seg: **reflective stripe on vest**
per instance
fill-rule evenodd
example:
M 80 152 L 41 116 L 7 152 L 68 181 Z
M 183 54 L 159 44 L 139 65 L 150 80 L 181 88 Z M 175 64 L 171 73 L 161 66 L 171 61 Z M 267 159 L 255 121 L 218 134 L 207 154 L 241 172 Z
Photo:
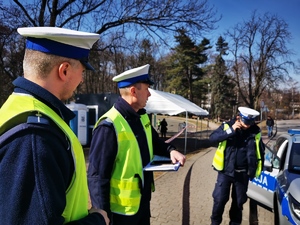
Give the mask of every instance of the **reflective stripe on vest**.
M 262 163 L 260 151 L 260 146 L 261 134 L 259 131 L 259 133 L 255 135 L 256 149 L 257 162 L 258 162 L 255 175 L 258 178 L 260 176 L 262 169 Z
M 46 115 L 56 123 L 59 128 L 63 131 L 70 141 L 75 170 L 69 187 L 66 192 L 66 206 L 62 215 L 65 219 L 65 223 L 85 217 L 88 213 L 88 193 L 85 161 L 82 147 L 78 139 L 74 133 L 61 117 L 49 107 L 43 103 L 29 95 L 12 93 L 9 97 L 0 110 L 1 117 L 0 120 L 0 129 L 2 134 L 6 130 L 2 128 L 7 128 L 15 126 L 16 124 L 15 120 L 18 120 L 18 123 L 25 123 L 28 118 L 20 115 L 32 112 L 36 112 Z M 20 121 L 20 117 L 22 117 L 22 121 Z
M 102 120 L 109 118 L 113 123 L 117 136 L 118 150 L 110 183 L 110 207 L 112 212 L 124 215 L 132 215 L 136 214 L 139 208 L 141 197 L 141 193 L 140 186 L 144 185 L 143 169 L 139 146 L 137 141 L 128 123 L 118 111 L 113 107 L 97 121 L 95 127 L 97 127 Z M 153 157 L 152 134 L 150 121 L 148 115 L 146 114 L 141 116 L 141 121 L 146 134 L 150 156 L 151 159 Z
M 226 148 L 227 140 L 223 140 L 225 141 L 220 142 L 214 156 L 212 165 L 216 170 L 221 171 L 224 169 L 224 152 Z M 228 129 L 229 127 L 229 126 L 226 122 L 224 125 L 224 131 Z

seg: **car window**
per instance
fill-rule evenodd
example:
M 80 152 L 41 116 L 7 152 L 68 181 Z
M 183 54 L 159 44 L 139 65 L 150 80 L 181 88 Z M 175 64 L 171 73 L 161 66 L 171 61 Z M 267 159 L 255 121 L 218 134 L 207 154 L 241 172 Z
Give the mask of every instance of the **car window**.
M 288 145 L 288 140 L 285 138 L 278 138 L 275 144 L 273 149 L 275 154 L 272 163 L 273 167 L 277 169 L 282 169 L 284 163 L 286 152 Z
M 276 155 L 273 149 L 274 149 L 274 145 L 273 147 L 270 143 L 270 145 L 265 145 L 264 158 L 265 158 L 264 163 L 265 168 L 263 169 L 265 169 L 272 165 L 273 168 L 274 166 L 273 164 L 275 159 L 277 162 L 278 160 L 278 159 L 276 160 Z
M 296 173 L 300 173 L 300 143 L 296 143 L 294 142 L 292 146 L 291 151 L 289 163 L 289 171 L 292 172 Z
M 268 148 L 265 148 L 265 160 L 266 160 L 270 162 L 272 162 L 274 157 L 274 154 L 272 150 Z

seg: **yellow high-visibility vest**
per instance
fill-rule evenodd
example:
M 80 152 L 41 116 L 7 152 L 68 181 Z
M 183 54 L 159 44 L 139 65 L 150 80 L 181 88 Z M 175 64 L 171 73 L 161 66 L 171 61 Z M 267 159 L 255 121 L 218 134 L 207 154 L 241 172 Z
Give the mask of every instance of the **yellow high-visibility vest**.
M 26 121 L 30 112 L 36 112 L 46 116 L 56 123 L 59 128 L 63 131 L 70 141 L 75 170 L 69 187 L 66 191 L 66 206 L 62 215 L 65 219 L 64 223 L 80 219 L 88 215 L 88 192 L 86 170 L 85 160 L 82 147 L 78 139 L 72 130 L 58 114 L 45 104 L 32 96 L 28 95 L 12 93 L 0 109 L 1 118 L 0 116 L 0 134 L 1 134 L 10 128 Z
M 227 142 L 227 140 L 223 140 L 225 141 L 220 142 L 214 156 L 212 165 L 216 170 L 221 171 L 224 169 L 224 152 L 226 148 Z M 259 131 L 259 133 L 255 135 L 256 149 L 256 155 L 258 164 L 257 165 L 255 176 L 258 177 L 260 176 L 262 169 L 262 163 L 260 151 L 260 144 L 261 134 Z M 229 126 L 226 122 L 224 125 L 224 130 L 226 130 L 230 127 Z
M 225 141 L 220 142 L 214 156 L 212 165 L 216 170 L 221 171 L 224 169 L 224 152 L 226 148 L 227 140 L 223 140 Z M 224 125 L 224 130 L 226 130 L 230 127 L 229 126 L 226 122 Z
M 124 215 L 132 215 L 136 214 L 140 206 L 141 192 L 140 186 L 144 184 L 143 168 L 140 151 L 137 140 L 128 123 L 120 113 L 113 107 L 96 122 L 95 129 L 103 119 L 109 118 L 113 123 L 117 136 L 118 150 L 114 165 L 110 182 L 110 208 L 112 212 Z M 151 124 L 148 115 L 145 114 L 141 116 L 141 120 L 147 139 L 150 156 L 151 160 L 153 157 L 152 135 Z

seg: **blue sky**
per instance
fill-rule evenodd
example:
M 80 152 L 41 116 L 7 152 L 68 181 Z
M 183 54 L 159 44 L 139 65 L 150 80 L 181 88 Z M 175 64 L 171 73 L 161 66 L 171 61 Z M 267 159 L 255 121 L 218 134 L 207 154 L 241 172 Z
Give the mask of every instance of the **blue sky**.
M 237 23 L 249 20 L 253 11 L 253 10 L 257 10 L 257 13 L 262 14 L 266 12 L 276 14 L 287 22 L 289 26 L 289 30 L 291 33 L 293 38 L 289 47 L 297 54 L 293 58 L 295 61 L 299 59 L 300 61 L 300 0 L 208 0 L 208 4 L 214 5 L 217 10 L 219 15 L 222 14 L 222 18 L 217 24 L 219 28 L 208 35 L 205 36 L 210 39 L 212 44 L 215 45 L 217 38 L 221 35 L 228 29 L 236 25 Z M 291 70 L 291 75 L 300 82 L 300 73 L 296 77 Z M 7 3 L 12 1 L 5 0 L 2 2 Z
M 277 15 L 286 21 L 289 26 L 289 30 L 291 33 L 293 38 L 289 47 L 297 54 L 292 58 L 296 60 L 300 58 L 300 0 L 208 0 L 208 3 L 215 6 L 218 11 L 218 13 L 222 15 L 222 19 L 218 23 L 219 28 L 213 32 L 213 36 L 217 38 L 222 35 L 224 31 L 245 20 L 248 22 L 254 9 L 260 14 L 264 14 L 266 12 Z M 297 77 L 293 76 L 296 80 L 300 81 L 300 73 Z M 217 40 L 211 40 L 213 44 Z

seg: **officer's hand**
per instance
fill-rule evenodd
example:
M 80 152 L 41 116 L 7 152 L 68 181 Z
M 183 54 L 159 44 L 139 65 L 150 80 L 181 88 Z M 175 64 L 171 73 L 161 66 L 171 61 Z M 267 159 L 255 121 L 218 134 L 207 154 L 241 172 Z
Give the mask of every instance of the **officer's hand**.
M 184 165 L 186 159 L 184 155 L 179 152 L 175 150 L 172 150 L 170 153 L 170 157 L 172 161 L 172 163 L 180 162 L 181 166 L 185 166 Z
M 89 213 L 96 213 L 96 212 L 101 214 L 103 217 L 105 221 L 106 225 L 109 225 L 110 221 L 107 215 L 107 212 L 101 209 L 91 208 L 89 211 Z
M 241 122 L 238 120 L 236 120 L 234 124 L 233 123 L 232 127 L 236 132 L 236 129 L 240 129 L 242 126 Z

